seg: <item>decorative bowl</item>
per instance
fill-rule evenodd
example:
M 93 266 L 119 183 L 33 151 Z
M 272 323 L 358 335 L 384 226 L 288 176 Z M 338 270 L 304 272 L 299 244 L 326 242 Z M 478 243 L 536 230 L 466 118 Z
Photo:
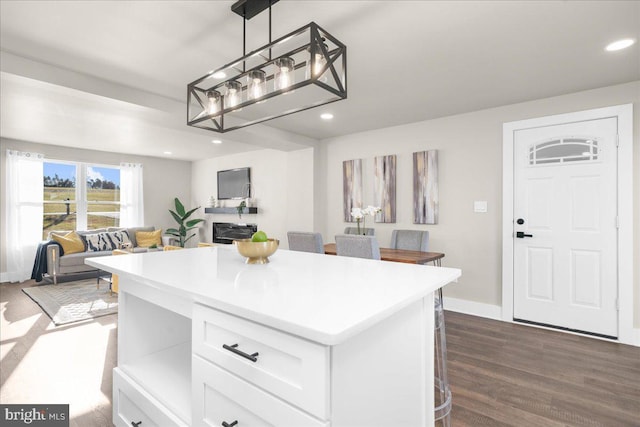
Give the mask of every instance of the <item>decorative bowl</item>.
M 275 239 L 269 239 L 265 242 L 252 242 L 251 239 L 240 239 L 238 240 L 234 240 L 234 245 L 236 245 L 238 252 L 247 259 L 244 263 L 251 264 L 264 264 L 269 263 L 268 257 L 275 253 L 279 245 L 279 240 Z

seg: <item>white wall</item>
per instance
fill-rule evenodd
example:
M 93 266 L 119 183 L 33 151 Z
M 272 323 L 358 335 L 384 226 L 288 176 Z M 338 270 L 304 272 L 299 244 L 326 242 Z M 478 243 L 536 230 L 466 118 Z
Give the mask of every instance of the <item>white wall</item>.
M 462 268 L 463 275 L 459 282 L 448 285 L 444 292 L 446 296 L 494 306 L 501 306 L 502 126 L 505 122 L 634 102 L 634 236 L 635 260 L 640 252 L 640 188 L 638 184 L 640 175 L 640 81 L 609 87 L 416 123 L 355 134 L 323 141 L 317 160 L 320 170 L 317 175 L 325 178 L 316 187 L 322 191 L 316 197 L 319 214 L 327 220 L 320 230 L 327 241 L 332 241 L 334 235 L 342 232 L 345 226 L 342 216 L 342 162 L 349 159 L 364 158 L 364 205 L 373 203 L 373 158 L 378 155 L 397 154 L 397 224 L 375 224 L 376 234 L 382 247 L 388 245 L 392 228 L 429 229 L 431 238 L 431 250 L 446 253 L 442 265 Z M 439 149 L 439 174 L 440 220 L 438 225 L 414 225 L 412 217 L 412 152 Z M 640 263 L 636 263 L 634 277 L 635 327 L 640 327 Z M 488 201 L 488 213 L 473 213 L 474 200 Z
M 72 148 L 5 139 L 0 139 L 0 169 L 4 170 L 7 149 L 36 152 L 44 154 L 46 159 L 94 163 L 108 165 L 118 165 L 122 162 L 134 162 L 143 164 L 145 225 L 153 225 L 157 228 L 175 227 L 175 222 L 167 210 L 173 208 L 173 197 L 178 197 L 185 203 L 190 200 L 191 162 L 97 151 Z M 0 228 L 0 272 L 6 272 L 6 245 L 5 238 L 6 234 L 4 228 Z M 0 216 L 4 217 L 6 208 L 5 185 L 0 187 Z M 0 227 L 4 227 L 3 221 Z
M 252 194 L 257 200 L 258 214 L 242 215 L 241 219 L 236 214 L 205 214 L 206 224 L 200 231 L 200 241 L 212 242 L 212 222 L 254 223 L 270 237 L 280 239 L 280 248 L 288 248 L 286 232 L 292 230 L 313 231 L 314 205 L 313 191 L 314 185 L 314 148 L 307 148 L 298 151 L 284 152 L 269 149 L 197 161 L 193 162 L 192 171 L 192 205 L 205 207 L 210 197 L 217 197 L 217 171 L 243 167 L 251 167 Z M 222 201 L 227 206 L 237 206 L 240 201 L 236 200 Z

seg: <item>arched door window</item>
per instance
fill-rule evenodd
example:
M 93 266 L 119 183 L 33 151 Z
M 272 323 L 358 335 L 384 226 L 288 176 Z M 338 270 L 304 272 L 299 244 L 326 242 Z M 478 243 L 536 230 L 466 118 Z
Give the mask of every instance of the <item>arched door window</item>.
M 556 138 L 538 143 L 533 145 L 529 148 L 529 165 L 534 165 L 588 161 L 594 161 L 598 159 L 599 153 L 598 141 L 594 138 L 569 137 L 563 138 Z

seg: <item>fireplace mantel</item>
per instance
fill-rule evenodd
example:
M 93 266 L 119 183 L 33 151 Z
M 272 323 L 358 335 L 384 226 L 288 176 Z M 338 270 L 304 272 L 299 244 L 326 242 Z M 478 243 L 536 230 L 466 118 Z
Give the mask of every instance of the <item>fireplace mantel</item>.
M 206 214 L 238 214 L 238 210 L 237 207 L 208 207 L 204 209 Z M 246 207 L 242 209 L 242 214 L 258 214 L 258 207 Z

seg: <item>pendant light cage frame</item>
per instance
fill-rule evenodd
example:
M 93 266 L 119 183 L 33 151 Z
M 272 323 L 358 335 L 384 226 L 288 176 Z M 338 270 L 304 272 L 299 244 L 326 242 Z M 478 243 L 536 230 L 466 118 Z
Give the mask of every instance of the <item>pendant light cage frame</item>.
M 187 125 L 223 133 L 270 120 L 347 98 L 347 50 L 345 45 L 315 23 L 312 22 L 223 66 L 188 84 L 187 89 Z M 293 65 L 284 69 L 283 64 Z

